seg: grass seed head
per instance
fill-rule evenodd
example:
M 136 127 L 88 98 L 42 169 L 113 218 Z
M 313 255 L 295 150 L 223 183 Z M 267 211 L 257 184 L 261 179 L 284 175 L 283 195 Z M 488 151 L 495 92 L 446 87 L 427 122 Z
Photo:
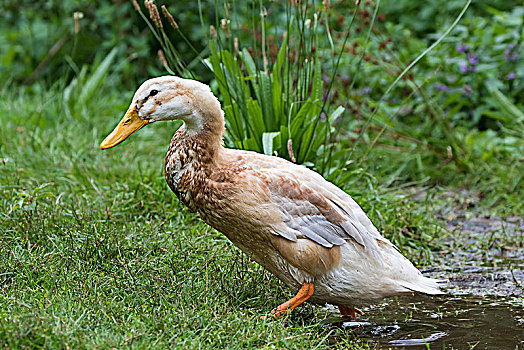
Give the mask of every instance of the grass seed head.
M 167 9 L 165 5 L 162 5 L 161 8 L 164 15 L 168 20 L 168 21 L 172 27 L 176 30 L 180 29 L 177 23 Z
M 162 50 L 160 48 L 157 53 L 160 60 L 162 64 L 165 68 L 168 68 L 168 64 L 164 54 Z
M 226 37 L 231 37 L 231 32 L 229 28 L 229 20 L 225 18 L 222 18 L 220 22 L 220 28 L 223 29 L 226 34 Z
M 293 139 L 288 139 L 287 146 L 288 153 L 292 162 L 296 163 L 296 159 L 294 155 L 292 140 Z
M 328 12 L 329 10 L 330 4 L 330 0 L 323 0 L 323 2 L 322 2 L 324 6 L 325 11 Z
M 135 10 L 140 11 L 140 6 L 137 1 L 138 0 L 131 0 L 132 4 L 135 9 Z
M 163 28 L 163 24 L 162 22 L 157 8 L 153 1 L 149 0 L 150 1 L 146 0 L 144 3 L 147 8 L 148 8 L 150 17 L 154 24 L 159 28 Z
M 161 19 L 159 13 L 157 6 L 153 3 L 151 5 L 151 17 L 153 21 L 158 28 L 163 28 L 163 24 Z
M 75 34 L 77 34 L 79 32 L 80 28 L 80 21 L 84 16 L 85 15 L 81 12 L 74 12 L 73 16 L 74 18 Z

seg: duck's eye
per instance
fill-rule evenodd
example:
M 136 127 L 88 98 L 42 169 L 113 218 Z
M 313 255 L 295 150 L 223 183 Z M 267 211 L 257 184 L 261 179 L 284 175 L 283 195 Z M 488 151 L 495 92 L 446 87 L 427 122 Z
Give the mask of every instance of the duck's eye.
M 154 89 L 155 90 L 151 90 L 150 93 L 149 97 L 150 96 L 156 96 L 154 95 L 158 94 L 159 91 Z

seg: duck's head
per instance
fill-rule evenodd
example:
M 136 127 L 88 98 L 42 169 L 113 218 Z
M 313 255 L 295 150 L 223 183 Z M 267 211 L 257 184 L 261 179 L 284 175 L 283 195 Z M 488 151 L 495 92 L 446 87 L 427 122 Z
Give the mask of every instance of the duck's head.
M 104 140 L 100 145 L 101 149 L 107 149 L 117 145 L 145 126 L 157 121 L 173 120 L 177 119 L 184 121 L 186 132 L 190 135 L 196 135 L 207 131 L 221 139 L 224 129 L 224 120 L 220 104 L 208 86 L 197 81 L 168 75 L 150 79 L 146 81 L 138 88 L 126 113 L 114 130 Z

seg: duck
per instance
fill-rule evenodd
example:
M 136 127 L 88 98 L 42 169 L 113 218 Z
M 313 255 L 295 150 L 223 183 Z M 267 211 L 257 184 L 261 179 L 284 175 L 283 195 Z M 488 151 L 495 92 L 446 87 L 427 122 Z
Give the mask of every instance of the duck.
M 362 209 L 347 193 L 311 169 L 276 156 L 224 147 L 225 120 L 221 104 L 207 85 L 198 81 L 169 75 L 148 79 L 137 90 L 126 113 L 118 124 L 99 146 L 104 150 L 114 147 L 145 126 L 162 121 L 179 120 L 183 122 L 172 138 L 165 159 L 165 178 L 169 187 L 183 204 L 192 212 L 196 212 L 203 221 L 226 236 L 233 244 L 289 287 L 298 291 L 296 295 L 270 311 L 267 315 L 280 317 L 306 301 L 337 306 L 342 316 L 356 321 L 356 314 L 363 314 L 358 308 L 392 296 L 417 292 L 432 295 L 444 294 L 439 287 L 442 281 L 426 277 L 386 238 L 381 235 Z

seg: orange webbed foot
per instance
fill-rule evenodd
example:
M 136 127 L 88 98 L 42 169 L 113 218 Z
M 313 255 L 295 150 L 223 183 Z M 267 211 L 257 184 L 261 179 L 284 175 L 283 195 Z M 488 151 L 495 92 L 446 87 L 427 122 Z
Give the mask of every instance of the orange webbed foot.
M 340 305 L 338 305 L 339 310 L 342 316 L 345 317 L 349 317 L 352 321 L 356 321 L 357 319 L 357 314 L 363 315 L 364 313 L 360 310 L 356 308 L 352 308 Z
M 273 309 L 269 315 L 270 315 L 276 318 L 280 317 L 287 313 L 288 309 L 290 311 L 292 310 L 304 302 L 312 296 L 314 292 L 314 287 L 313 283 L 308 283 L 304 282 L 303 286 L 301 288 L 295 296 L 289 300 Z M 266 316 L 261 316 L 261 319 L 266 319 Z

